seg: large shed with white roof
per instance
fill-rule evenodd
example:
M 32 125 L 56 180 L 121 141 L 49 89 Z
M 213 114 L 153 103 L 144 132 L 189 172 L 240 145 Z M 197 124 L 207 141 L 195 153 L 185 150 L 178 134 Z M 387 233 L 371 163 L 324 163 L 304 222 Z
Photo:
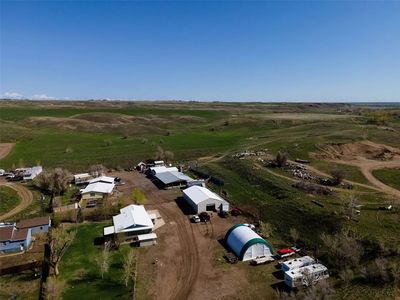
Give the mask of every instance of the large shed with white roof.
M 250 228 L 243 224 L 237 224 L 230 228 L 226 234 L 225 241 L 227 245 L 235 254 L 240 260 L 245 261 L 255 259 L 259 257 L 268 256 L 272 256 L 273 250 L 271 245 L 267 241 L 262 238 Z
M 206 211 L 213 211 L 218 210 L 229 211 L 229 203 L 225 200 L 215 193 L 204 187 L 200 186 L 191 186 L 183 191 L 183 197 L 193 210 L 194 212 L 198 213 Z

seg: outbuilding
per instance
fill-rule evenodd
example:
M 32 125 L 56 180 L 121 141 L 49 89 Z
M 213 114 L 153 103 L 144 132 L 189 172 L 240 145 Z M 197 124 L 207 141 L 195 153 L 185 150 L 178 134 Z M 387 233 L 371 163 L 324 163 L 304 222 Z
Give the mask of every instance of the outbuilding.
M 272 246 L 249 227 L 243 224 L 237 224 L 230 228 L 226 234 L 225 239 L 226 244 L 235 254 L 240 260 L 245 261 L 255 259 L 259 257 L 272 256 L 273 251 Z
M 43 216 L 45 217 L 40 217 L 28 219 L 21 220 L 17 225 L 18 230 L 19 229 L 31 229 L 32 236 L 33 235 L 42 232 L 46 233 L 48 232 L 50 227 L 51 227 L 51 220 L 49 216 Z
M 183 197 L 193 210 L 196 213 L 200 213 L 206 211 L 217 211 L 215 210 L 229 211 L 229 203 L 225 200 L 215 193 L 204 187 L 200 186 L 191 186 L 183 191 Z

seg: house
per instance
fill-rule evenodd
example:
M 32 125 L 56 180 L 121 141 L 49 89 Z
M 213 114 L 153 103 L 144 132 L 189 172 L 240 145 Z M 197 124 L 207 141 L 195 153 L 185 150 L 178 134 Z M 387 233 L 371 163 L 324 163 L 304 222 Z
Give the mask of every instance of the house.
M 35 167 L 27 168 L 23 171 L 23 180 L 32 180 L 41 173 L 42 173 L 43 169 L 42 166 L 33 166 Z
M 297 269 L 306 266 L 316 263 L 315 259 L 309 256 L 303 256 L 303 257 L 292 259 L 281 263 L 281 270 L 285 272 L 293 269 Z
M 164 171 L 166 172 L 161 172 L 157 173 L 154 177 L 156 180 L 157 185 L 162 188 L 166 188 L 176 186 L 186 186 L 188 182 L 194 180 L 190 177 L 178 171 Z
M 82 173 L 80 174 L 75 174 L 74 177 L 74 182 L 76 185 L 89 183 L 90 180 L 94 178 L 88 173 Z
M 19 252 L 28 249 L 31 243 L 32 239 L 31 228 L 18 229 L 15 224 L 6 224 L 2 223 L 4 224 L 0 224 L 0 253 Z
M 246 261 L 258 258 L 259 257 L 272 256 L 273 250 L 271 245 L 267 241 L 263 239 L 249 227 L 243 224 L 237 224 L 230 228 L 226 234 L 225 239 L 226 244 L 234 253 L 239 259 L 239 260 Z
M 183 197 L 196 214 L 205 211 L 217 211 L 215 210 L 229 211 L 229 203 L 225 200 L 215 193 L 204 187 L 195 185 L 183 190 Z
M 45 217 L 40 217 L 28 219 L 21 220 L 17 225 L 18 230 L 19 229 L 31 229 L 31 234 L 33 235 L 37 233 L 43 232 L 46 233 L 48 232 L 50 227 L 51 227 L 51 220 L 49 216 L 43 216 Z
M 155 233 L 153 233 L 155 215 L 150 215 L 145 209 L 143 205 L 135 205 L 133 204 L 120 209 L 120 214 L 113 217 L 113 225 L 104 228 L 103 233 L 105 238 L 110 238 L 117 235 L 124 238 L 122 239 L 138 242 L 139 245 L 155 244 L 157 237 Z
M 308 286 L 315 283 L 320 280 L 325 279 L 329 277 L 328 269 L 324 265 L 320 264 L 314 264 L 306 266 L 300 268 L 289 270 L 284 273 L 284 280 L 285 284 L 291 288 L 299 287 L 303 285 Z
M 89 180 L 89 184 L 83 189 L 80 190 L 82 196 L 82 200 L 100 200 L 107 196 L 112 194 L 113 191 L 115 186 L 114 179 L 113 177 L 103 176 L 101 176 L 96 178 Z

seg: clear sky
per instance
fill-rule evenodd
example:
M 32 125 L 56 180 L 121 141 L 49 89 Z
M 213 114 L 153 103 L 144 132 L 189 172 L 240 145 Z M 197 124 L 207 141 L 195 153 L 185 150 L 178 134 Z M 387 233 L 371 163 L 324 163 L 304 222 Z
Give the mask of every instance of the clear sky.
M 94 1 L 34 1 L 28 2 L 0 0 L 1 16 L 1 66 L 0 94 L 4 97 L 21 97 L 71 99 L 106 98 L 115 99 L 162 99 L 240 101 L 400 101 L 400 2 L 379 1 L 329 2 L 248 2 L 166 2 Z

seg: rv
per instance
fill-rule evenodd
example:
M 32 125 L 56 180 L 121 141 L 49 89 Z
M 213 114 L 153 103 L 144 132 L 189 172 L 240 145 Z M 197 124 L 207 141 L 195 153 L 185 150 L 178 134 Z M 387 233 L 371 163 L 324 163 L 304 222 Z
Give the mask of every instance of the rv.
M 320 264 L 311 264 L 313 265 L 306 266 L 296 269 L 289 270 L 284 273 L 284 281 L 287 286 L 291 288 L 295 288 L 303 285 L 308 286 L 314 284 L 320 280 L 325 279 L 329 277 L 328 270 L 324 265 Z

